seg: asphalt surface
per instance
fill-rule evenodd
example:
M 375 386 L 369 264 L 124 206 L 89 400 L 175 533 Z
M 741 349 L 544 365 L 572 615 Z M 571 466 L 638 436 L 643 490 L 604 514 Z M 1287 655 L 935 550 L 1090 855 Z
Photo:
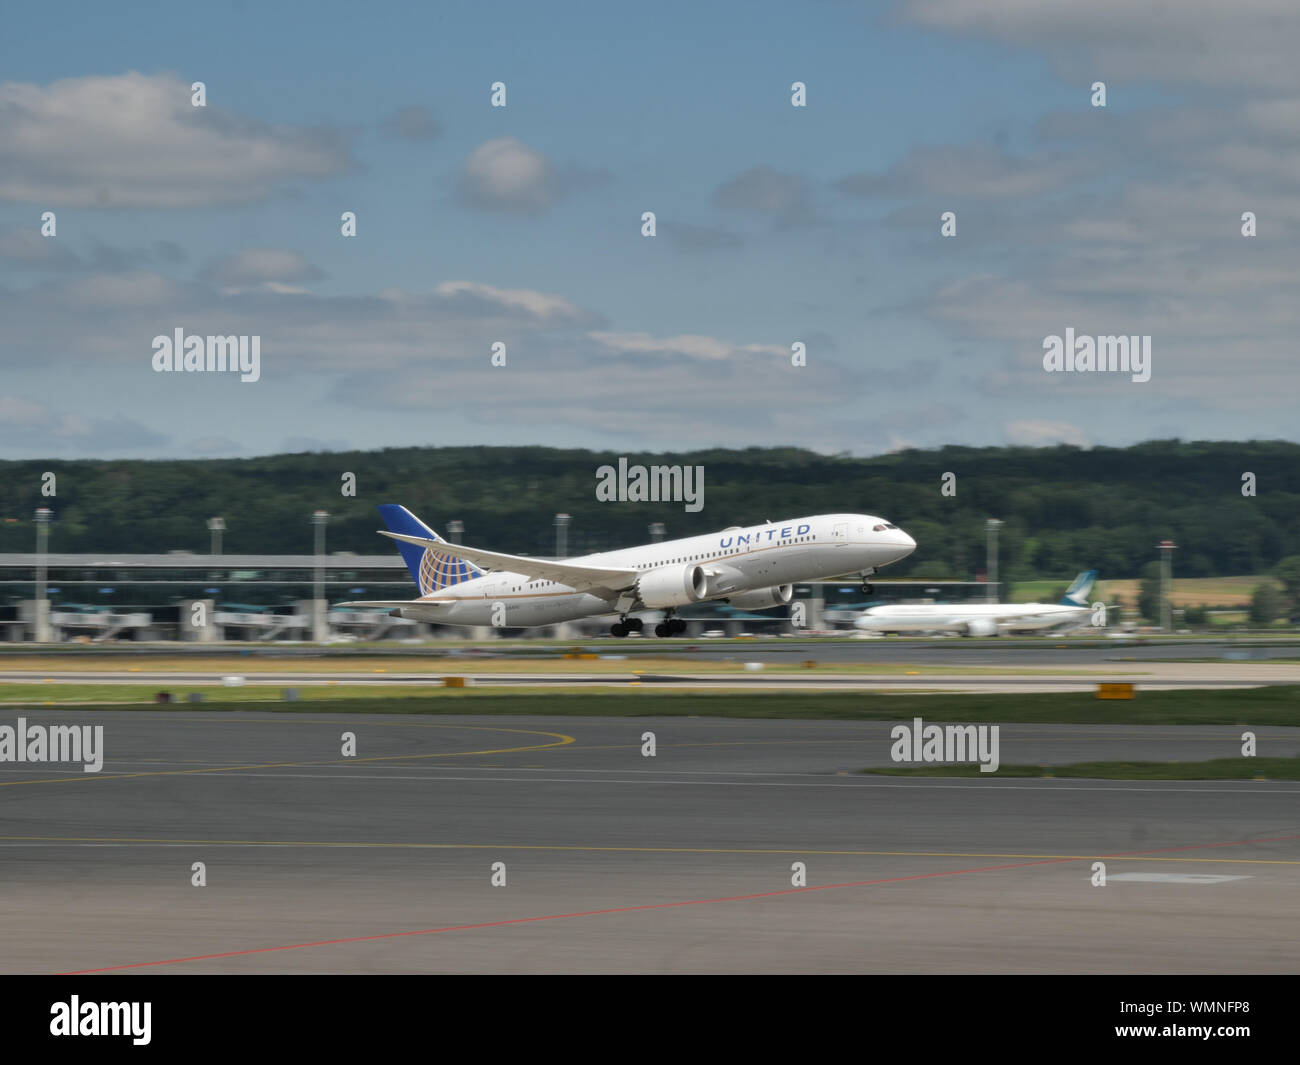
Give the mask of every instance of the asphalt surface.
M 28 710 L 28 724 L 103 724 L 106 762 L 98 775 L 67 765 L 0 764 L 0 968 L 6 971 L 359 972 L 1295 972 L 1300 960 L 1300 786 L 1269 781 L 1148 783 L 996 778 L 953 780 L 871 777 L 857 770 L 889 763 L 891 723 L 656 719 L 413 717 L 171 711 L 82 713 Z M 1000 730 L 1001 762 L 1057 763 L 1093 759 L 1201 759 L 1238 754 L 1239 728 L 1007 725 Z M 1300 754 L 1300 729 L 1257 729 L 1261 755 Z M 356 733 L 356 758 L 339 757 L 343 732 Z M 807 889 L 790 884 L 795 861 L 807 863 Z M 1108 885 L 1092 886 L 1092 863 L 1105 861 Z M 207 886 L 190 886 L 194 862 L 205 862 Z M 656 756 L 640 753 L 646 731 L 656 733 Z M 489 883 L 495 861 L 505 864 L 505 886 Z
M 403 672 L 402 663 L 416 660 L 443 675 L 470 675 L 466 663 L 505 654 L 518 665 L 536 661 L 536 672 L 474 673 L 481 684 L 518 685 L 669 683 L 662 675 L 665 659 L 689 678 L 692 662 L 759 663 L 763 669 L 724 677 L 705 672 L 691 679 L 698 685 L 742 690 L 760 687 L 827 689 L 919 688 L 952 691 L 1087 691 L 1103 680 L 1131 681 L 1144 688 L 1233 687 L 1300 683 L 1300 641 L 1280 639 L 1227 640 L 1204 638 L 1148 642 L 1046 637 L 1031 639 L 864 639 L 848 640 L 782 639 L 706 640 L 610 639 L 563 645 L 625 664 L 626 673 L 555 673 L 557 646 L 497 645 L 491 641 L 471 648 L 411 647 L 351 651 L 290 644 L 201 646 L 181 644 L 135 648 L 115 644 L 47 655 L 47 667 L 37 671 L 7 669 L 0 655 L 0 684 L 33 682 L 126 684 L 153 683 L 209 684 L 215 675 L 201 663 L 207 657 L 248 657 L 250 661 L 283 663 L 282 670 L 244 673 L 246 684 L 278 685 L 338 683 L 381 685 L 427 684 L 432 673 Z M 985 671 L 980 674 L 877 673 L 835 676 L 838 666 L 875 664 Z M 314 660 L 328 656 L 340 665 L 353 655 L 385 659 L 389 670 L 381 677 L 371 669 L 353 672 L 316 670 Z M 142 655 L 194 660 L 193 670 L 161 671 L 138 667 Z M 818 669 L 782 676 L 773 669 L 796 667 L 812 659 Z M 71 659 L 98 667 L 91 670 L 57 668 Z M 1051 670 L 1055 676 L 1026 676 L 1024 670 Z
M 1169 639 L 1104 639 L 1071 637 L 998 638 L 820 638 L 660 639 L 643 636 L 569 641 L 484 641 L 467 647 L 436 640 L 416 645 L 363 646 L 337 645 L 325 648 L 300 642 L 202 644 L 192 643 L 134 644 L 127 642 L 55 647 L 13 646 L 0 655 L 0 670 L 8 657 L 24 658 L 46 653 L 54 663 L 60 656 L 106 662 L 135 659 L 142 655 L 182 656 L 196 660 L 236 655 L 292 661 L 324 656 L 432 660 L 453 664 L 456 660 L 507 655 L 517 660 L 553 660 L 558 651 L 575 649 L 604 656 L 621 656 L 632 662 L 641 657 L 675 657 L 681 660 L 756 660 L 797 663 L 810 658 L 826 664 L 882 662 L 989 668 L 1068 667 L 1104 668 L 1132 662 L 1221 661 L 1232 663 L 1277 660 L 1300 661 L 1300 640 L 1278 636 L 1228 640 L 1204 637 Z
M 440 684 L 444 675 L 471 677 L 473 685 L 491 687 L 597 687 L 623 689 L 630 684 L 733 691 L 767 689 L 796 690 L 917 690 L 961 692 L 1018 692 L 1093 691 L 1100 682 L 1131 682 L 1140 689 L 1161 690 L 1244 687 L 1300 684 L 1300 664 L 1261 661 L 1193 663 L 1152 661 L 1120 664 L 1109 668 L 1088 665 L 1032 668 L 1027 662 L 1014 667 L 1028 672 L 968 674 L 928 672 L 919 663 L 917 672 L 837 673 L 834 664 L 786 674 L 767 669 L 768 660 L 754 659 L 754 671 L 727 673 L 655 673 L 655 665 L 628 660 L 626 670 L 595 672 L 552 668 L 536 672 L 469 671 L 453 662 L 435 672 L 403 673 L 395 666 L 386 671 L 313 670 L 303 661 L 283 670 L 236 673 L 240 685 L 282 687 L 341 684 L 376 687 Z M 0 674 L 0 699 L 4 684 L 196 685 L 220 684 L 222 672 L 194 670 L 150 670 L 137 667 L 95 670 L 6 671 Z
M 829 663 L 902 661 L 945 665 L 1016 668 L 1026 665 L 1051 666 L 1095 666 L 1121 662 L 1207 660 L 1241 661 L 1300 660 L 1300 642 L 1291 638 L 1264 637 L 1230 640 L 1202 637 L 1172 639 L 1088 638 L 1069 636 L 963 638 L 958 636 L 906 638 L 857 637 L 845 639 L 842 632 L 839 638 L 658 639 L 653 637 L 605 638 L 578 644 L 583 650 L 602 654 L 659 655 L 666 650 L 694 658 L 733 659 L 755 656 L 771 660 L 812 658 Z M 494 646 L 489 641 L 474 648 L 473 653 L 491 654 Z

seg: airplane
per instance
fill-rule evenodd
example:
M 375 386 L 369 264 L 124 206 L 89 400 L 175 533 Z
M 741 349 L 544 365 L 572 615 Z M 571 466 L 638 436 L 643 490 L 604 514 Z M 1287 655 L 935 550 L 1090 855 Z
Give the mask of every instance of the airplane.
M 871 632 L 956 632 L 966 636 L 992 636 L 1011 631 L 1068 628 L 1084 623 L 1090 612 L 1088 597 L 1097 576 L 1097 570 L 1088 570 L 1078 575 L 1058 604 L 1037 603 L 1015 604 L 973 602 L 952 604 L 895 604 L 868 608 L 854 623 L 856 629 Z
M 724 601 L 746 610 L 772 609 L 792 602 L 793 583 L 859 573 L 866 595 L 873 589 L 867 580 L 878 568 L 910 555 L 917 545 L 911 537 L 886 519 L 862 514 L 827 514 L 745 527 L 731 526 L 719 532 L 557 561 L 502 553 L 447 543 L 402 505 L 386 504 L 377 507 L 388 529 L 379 533 L 394 540 L 421 593 L 415 600 L 347 602 L 340 606 L 390 610 L 397 616 L 425 622 L 467 626 L 534 627 L 605 615 L 618 615 L 609 633 L 618 638 L 644 628 L 635 611 L 664 611 L 664 620 L 656 625 L 655 634 L 661 638 L 684 632 L 687 623 L 674 615 L 677 608 L 704 601 Z

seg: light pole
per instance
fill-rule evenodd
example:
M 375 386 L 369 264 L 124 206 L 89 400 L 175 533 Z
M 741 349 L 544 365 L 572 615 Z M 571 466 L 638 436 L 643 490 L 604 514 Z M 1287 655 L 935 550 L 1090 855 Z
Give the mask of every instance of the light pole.
M 998 576 L 998 529 L 1004 523 L 1000 520 L 991 518 L 986 520 L 987 542 L 987 549 L 986 580 L 988 584 L 988 593 L 987 598 L 992 602 L 997 600 Z
M 1178 548 L 1173 540 L 1164 540 L 1157 545 L 1161 552 L 1162 560 L 1161 605 L 1161 630 L 1167 632 L 1172 631 L 1171 586 L 1172 580 L 1172 552 Z
M 219 516 L 208 519 L 207 528 L 211 534 L 210 541 L 211 545 L 210 552 L 213 556 L 222 554 L 222 534 L 226 527 L 224 518 Z
M 317 642 L 324 642 L 328 636 L 326 621 L 324 597 L 324 563 L 325 529 L 329 514 L 323 510 L 317 510 L 313 513 L 311 521 L 315 531 L 315 558 L 313 620 L 313 639 Z
M 453 519 L 449 521 L 447 525 L 449 542 L 460 546 L 462 537 L 464 530 L 464 523 L 460 520 Z
M 35 510 L 37 563 L 36 570 L 36 591 L 34 604 L 35 616 L 34 634 L 36 642 L 45 643 L 50 641 L 49 612 L 49 605 L 47 597 L 47 566 L 48 528 L 52 513 L 49 508 L 41 507 Z
M 567 557 L 567 533 L 571 518 L 568 513 L 556 513 L 554 520 L 556 535 L 556 558 L 561 559 Z
M 653 522 L 648 526 L 648 530 L 652 544 L 662 542 L 666 533 L 666 525 L 662 522 Z

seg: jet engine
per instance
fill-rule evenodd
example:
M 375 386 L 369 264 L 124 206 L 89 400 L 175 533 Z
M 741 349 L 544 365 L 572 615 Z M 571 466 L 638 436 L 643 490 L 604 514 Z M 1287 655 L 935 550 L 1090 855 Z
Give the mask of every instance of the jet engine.
M 707 593 L 707 578 L 702 567 L 695 565 L 661 567 L 648 572 L 639 578 L 637 585 L 637 595 L 646 608 L 664 608 L 682 606 L 702 600 Z
M 967 621 L 964 634 L 968 636 L 995 636 L 999 634 L 998 626 L 995 620 L 987 618 L 978 618 Z
M 786 584 L 763 589 L 732 595 L 727 598 L 730 605 L 739 609 L 752 610 L 762 610 L 789 604 L 793 597 L 793 585 Z

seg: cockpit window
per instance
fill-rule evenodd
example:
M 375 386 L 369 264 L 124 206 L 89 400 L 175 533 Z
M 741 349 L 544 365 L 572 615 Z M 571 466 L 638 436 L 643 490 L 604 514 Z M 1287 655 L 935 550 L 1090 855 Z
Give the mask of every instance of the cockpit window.
M 873 531 L 882 531 L 886 530 L 889 526 L 885 524 L 878 524 L 873 527 Z

